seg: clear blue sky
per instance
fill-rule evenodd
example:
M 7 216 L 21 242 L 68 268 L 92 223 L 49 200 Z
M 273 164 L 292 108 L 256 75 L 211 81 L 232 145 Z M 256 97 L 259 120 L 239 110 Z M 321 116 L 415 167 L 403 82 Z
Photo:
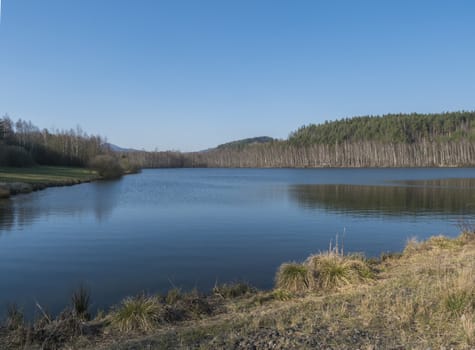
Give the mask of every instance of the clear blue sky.
M 475 1 L 404 1 L 230 0 L 168 0 L 2 0 L 2 16 L 0 27 L 0 115 L 8 113 L 12 119 L 26 119 L 41 127 L 70 128 L 79 124 L 87 132 L 106 136 L 110 142 L 126 147 L 153 149 L 201 150 L 230 140 L 263 135 L 284 138 L 301 125 L 357 115 L 397 112 L 434 112 L 475 109 Z

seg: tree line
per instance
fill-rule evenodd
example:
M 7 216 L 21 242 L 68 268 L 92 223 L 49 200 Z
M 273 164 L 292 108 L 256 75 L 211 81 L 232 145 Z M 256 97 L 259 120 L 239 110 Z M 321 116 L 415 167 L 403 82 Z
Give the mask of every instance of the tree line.
M 87 165 L 89 161 L 97 155 L 107 151 L 103 148 L 104 139 L 97 135 L 88 135 L 79 126 L 75 129 L 65 130 L 57 130 L 51 131 L 47 129 L 41 129 L 34 125 L 29 121 L 20 120 L 13 122 L 7 115 L 0 119 L 0 165 L 9 166 L 26 166 L 35 164 L 44 165 L 83 166 Z
M 266 142 L 236 142 L 228 143 L 233 147 L 218 147 L 207 151 L 183 153 L 177 152 L 142 152 L 128 153 L 127 157 L 135 160 L 141 167 L 150 168 L 183 167 L 234 167 L 239 168 L 252 167 L 263 168 L 286 167 L 292 168 L 323 167 L 436 167 L 475 166 L 475 112 L 462 112 L 432 114 L 396 114 L 381 116 L 365 116 L 305 126 L 290 134 L 287 140 L 261 139 Z
M 103 178 L 116 178 L 121 176 L 125 173 L 132 173 L 140 170 L 133 159 L 126 156 L 122 156 L 112 151 L 109 145 L 104 138 L 98 135 L 89 135 L 78 126 L 74 129 L 66 130 L 56 130 L 40 129 L 29 121 L 20 120 L 13 122 L 7 115 L 0 119 L 0 166 L 21 167 L 27 167 L 37 165 L 86 167 L 94 170 Z
M 381 116 L 364 116 L 304 126 L 291 133 L 286 141 L 262 137 L 232 142 L 206 151 L 194 152 L 163 151 L 159 152 L 136 151 L 114 152 L 105 144 L 105 140 L 99 136 L 86 134 L 81 128 L 52 132 L 45 129 L 41 130 L 29 122 L 20 120 L 15 123 L 7 117 L 0 118 L 0 165 L 17 165 L 19 159 L 42 165 L 60 165 L 83 166 L 90 164 L 107 164 L 108 168 L 118 161 L 122 169 L 151 168 L 186 168 L 209 167 L 264 168 L 287 167 L 291 168 L 324 167 L 406 167 L 471 166 L 475 165 L 475 112 L 461 112 L 433 114 L 396 114 Z M 110 159 L 100 158 L 95 162 L 91 161 L 99 155 L 108 155 Z

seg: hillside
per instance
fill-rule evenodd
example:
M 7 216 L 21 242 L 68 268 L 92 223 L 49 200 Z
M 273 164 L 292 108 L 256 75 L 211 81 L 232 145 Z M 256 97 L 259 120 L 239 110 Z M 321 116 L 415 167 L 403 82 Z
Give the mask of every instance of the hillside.
M 300 128 L 289 135 L 289 142 L 294 145 L 306 146 L 316 144 L 333 144 L 347 142 L 378 141 L 384 143 L 414 143 L 424 141 L 436 142 L 451 141 L 458 141 L 462 139 L 475 140 L 475 112 L 454 112 L 450 113 L 430 114 L 390 114 L 382 116 L 367 116 L 348 118 L 321 124 L 312 124 Z
M 223 144 L 217 146 L 216 148 L 221 150 L 226 149 L 241 149 L 247 146 L 258 144 L 262 144 L 267 143 L 274 141 L 274 139 L 270 137 L 266 136 L 261 136 L 259 137 L 249 138 L 233 141 Z

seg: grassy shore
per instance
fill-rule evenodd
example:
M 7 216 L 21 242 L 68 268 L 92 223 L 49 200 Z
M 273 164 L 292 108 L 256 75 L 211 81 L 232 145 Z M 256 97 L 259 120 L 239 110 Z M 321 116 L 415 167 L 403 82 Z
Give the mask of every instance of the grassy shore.
M 82 168 L 47 166 L 35 166 L 37 167 L 24 168 L 0 167 L 0 198 L 19 193 L 26 193 L 37 190 L 55 186 L 64 186 L 87 182 L 98 179 L 98 174 L 94 171 Z
M 403 252 L 369 260 L 360 255 L 346 255 L 337 249 L 312 256 L 302 263 L 284 263 L 276 274 L 276 289 L 269 291 L 258 291 L 243 283 L 217 286 L 211 295 L 202 295 L 195 291 L 184 293 L 174 288 L 165 296 L 144 294 L 126 299 L 106 312 L 100 312 L 93 317 L 89 313 L 90 294 L 84 289 L 74 294 L 70 308 L 55 318 L 45 313 L 33 324 L 27 325 L 18 309 L 12 307 L 0 331 L 0 348 L 19 349 L 182 349 L 430 349 L 467 349 L 475 347 L 475 232 L 466 229 L 459 237 L 453 239 L 440 236 L 433 237 L 424 242 L 410 241 Z

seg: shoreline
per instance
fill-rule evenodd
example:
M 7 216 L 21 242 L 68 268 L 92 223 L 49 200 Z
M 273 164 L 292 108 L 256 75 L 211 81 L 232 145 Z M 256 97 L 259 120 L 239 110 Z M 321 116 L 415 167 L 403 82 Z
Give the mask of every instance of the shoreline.
M 377 259 L 369 259 L 357 254 L 344 254 L 335 247 L 327 252 L 312 255 L 301 263 L 283 263 L 277 272 L 275 289 L 260 291 L 245 283 L 216 285 L 211 294 L 204 295 L 196 291 L 184 292 L 174 287 L 166 295 L 144 294 L 125 298 L 118 304 L 93 315 L 88 311 L 95 296 L 83 286 L 73 294 L 71 305 L 58 315 L 51 316 L 38 304 L 38 318 L 31 324 L 25 322 L 20 309 L 11 307 L 6 320 L 0 326 L 0 347 L 15 349 L 37 349 L 40 343 L 50 348 L 101 349 L 300 349 L 328 348 L 337 349 L 362 348 L 469 348 L 475 345 L 475 278 L 475 230 L 469 226 L 456 238 L 434 236 L 422 242 L 410 240 L 402 252 L 382 255 Z
M 84 168 L 72 167 L 48 166 L 37 166 L 28 168 L 0 167 L 0 199 L 6 199 L 19 194 L 25 194 L 46 189 L 46 188 L 71 186 L 100 180 L 104 177 L 99 176 L 95 171 Z
M 76 185 L 84 183 L 89 183 L 101 179 L 92 179 L 88 180 L 74 180 L 62 182 L 40 183 L 34 183 L 32 184 L 24 182 L 0 182 L 0 198 L 7 199 L 19 194 L 26 194 L 54 187 L 63 187 Z M 8 194 L 6 193 L 8 190 Z

